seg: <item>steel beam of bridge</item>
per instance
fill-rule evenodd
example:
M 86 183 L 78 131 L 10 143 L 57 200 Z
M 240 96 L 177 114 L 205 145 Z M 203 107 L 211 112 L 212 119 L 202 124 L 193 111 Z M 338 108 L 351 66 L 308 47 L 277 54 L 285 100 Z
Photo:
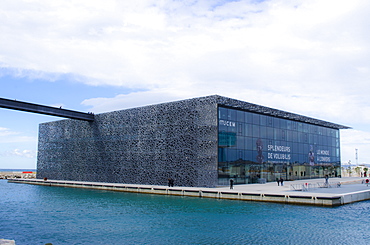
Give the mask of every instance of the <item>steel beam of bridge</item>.
M 41 105 L 25 102 L 0 98 L 0 108 L 3 108 L 16 110 L 35 113 L 53 116 L 56 116 L 65 118 L 81 120 L 88 121 L 94 121 L 94 114 L 81 112 L 53 107 Z

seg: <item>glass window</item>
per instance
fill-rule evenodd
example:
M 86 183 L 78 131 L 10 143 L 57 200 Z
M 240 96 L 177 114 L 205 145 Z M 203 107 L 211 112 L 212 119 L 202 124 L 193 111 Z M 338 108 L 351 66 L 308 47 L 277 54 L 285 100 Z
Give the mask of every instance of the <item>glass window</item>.
M 283 119 L 278 120 L 280 121 L 280 128 L 285 129 L 287 129 L 287 120 Z
M 280 140 L 281 138 L 281 130 L 277 128 L 274 128 L 274 140 Z
M 245 117 L 245 122 L 248 123 L 252 124 L 253 122 L 253 120 L 252 113 L 246 112 Z
M 220 123 L 219 121 L 219 131 L 225 131 L 226 133 L 227 129 L 227 125 L 223 123 Z
M 303 132 L 303 127 L 302 123 L 298 123 L 298 130 L 299 132 Z
M 290 120 L 286 120 L 287 125 L 287 129 L 290 130 L 292 129 L 292 122 Z
M 319 140 L 318 141 L 319 136 L 316 134 L 314 135 L 313 136 L 313 144 L 318 144 Z
M 228 124 L 227 131 L 230 132 L 232 132 L 236 133 L 237 131 L 237 126 L 236 122 L 231 122 L 229 123 Z
M 309 133 L 305 133 L 303 134 L 304 140 L 303 141 L 304 143 L 308 143 L 309 141 L 308 137 L 309 139 L 308 134 Z
M 245 147 L 245 141 L 244 137 L 237 137 L 237 148 L 240 149 L 244 149 Z
M 228 150 L 227 159 L 228 157 L 227 161 L 230 162 L 236 161 L 238 158 L 237 150 L 235 149 L 226 149 Z
M 267 117 L 263 115 L 260 115 L 260 125 L 265 126 L 267 125 Z
M 303 154 L 305 152 L 304 148 L 304 144 L 298 144 L 298 152 L 299 154 Z
M 258 137 L 256 138 L 260 137 L 260 126 L 258 125 L 253 125 L 253 137 Z
M 248 161 L 253 161 L 253 151 L 252 150 L 249 150 L 245 151 L 246 156 L 245 154 L 245 159 Z
M 243 151 L 242 150 L 238 150 L 238 160 L 241 159 L 239 160 L 243 159 Z
M 253 140 L 253 151 L 256 151 L 257 149 L 256 143 L 257 143 L 258 138 L 252 138 Z
M 293 141 L 292 136 L 292 131 L 288 130 L 286 132 L 286 141 Z
M 228 113 L 226 108 L 220 107 L 219 108 L 219 119 L 222 119 L 227 120 L 228 118 Z
M 267 138 L 267 128 L 263 126 L 261 126 L 260 129 L 260 137 L 263 138 Z
M 334 147 L 336 145 L 336 141 L 334 137 L 330 137 L 330 145 Z
M 238 111 L 232 109 L 228 109 L 228 120 L 235 121 L 237 120 L 236 116 L 236 112 Z
M 239 136 L 243 136 L 244 127 L 243 123 L 240 123 L 239 121 L 238 126 L 238 134 Z
M 248 150 L 253 150 L 253 139 L 248 137 L 248 139 L 246 136 L 245 141 L 245 148 Z
M 267 135 L 266 138 L 270 139 L 274 139 L 274 129 L 270 127 L 267 127 L 267 132 L 266 130 Z
M 267 126 L 272 127 L 274 126 L 273 119 L 272 117 L 268 116 L 267 119 Z
M 242 111 L 239 111 L 238 109 L 237 114 L 237 121 L 240 122 L 245 122 L 244 115 L 246 114 Z
M 227 148 L 218 148 L 218 161 L 221 162 L 225 162 L 226 160 L 226 156 L 225 149 Z
M 292 141 L 294 142 L 298 142 L 299 140 L 298 136 L 298 132 L 294 131 L 292 133 Z
M 296 153 L 298 153 L 299 152 L 298 143 L 292 143 L 291 146 L 291 152 Z
M 294 121 L 291 122 L 292 129 L 297 131 L 298 129 L 298 123 Z
M 218 152 L 219 166 L 236 164 L 235 161 L 242 159 L 246 161 L 245 166 L 256 163 L 262 159 L 265 162 L 270 161 L 279 166 L 286 162 L 284 159 L 280 160 L 267 153 L 289 154 L 291 158 L 289 161 L 294 165 L 302 165 L 308 163 L 308 155 L 310 150 L 313 150 L 317 162 L 317 150 L 329 150 L 329 155 L 322 155 L 327 158 L 320 163 L 328 165 L 340 162 L 339 134 L 339 130 L 324 127 L 285 119 L 272 117 L 264 115 L 219 107 L 219 147 Z M 257 140 L 261 141 L 263 149 L 262 152 L 263 158 L 260 151 L 258 161 L 257 158 Z M 289 152 L 283 152 L 281 146 L 285 146 L 289 148 Z M 300 167 L 296 168 L 300 175 Z M 308 172 L 306 168 L 307 176 L 311 176 Z M 318 176 L 315 171 L 314 176 Z M 316 162 L 318 166 L 321 164 Z
M 258 125 L 260 125 L 260 115 L 256 114 L 253 114 L 253 124 Z
M 286 140 L 286 131 L 285 130 L 281 130 L 281 140 Z
M 324 138 L 320 135 L 319 137 L 318 135 L 318 143 L 316 144 L 320 145 L 323 145 L 323 139 L 321 138 Z
M 253 128 L 251 124 L 245 124 L 245 134 L 243 135 L 251 137 L 253 136 Z

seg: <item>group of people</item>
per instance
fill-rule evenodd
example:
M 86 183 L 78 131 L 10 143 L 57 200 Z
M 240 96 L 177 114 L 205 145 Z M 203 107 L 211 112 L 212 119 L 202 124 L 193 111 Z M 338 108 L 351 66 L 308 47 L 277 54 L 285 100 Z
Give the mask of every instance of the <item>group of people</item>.
M 279 187 L 280 185 L 283 186 L 283 182 L 284 182 L 283 178 L 278 179 L 280 178 L 276 178 L 276 180 Z

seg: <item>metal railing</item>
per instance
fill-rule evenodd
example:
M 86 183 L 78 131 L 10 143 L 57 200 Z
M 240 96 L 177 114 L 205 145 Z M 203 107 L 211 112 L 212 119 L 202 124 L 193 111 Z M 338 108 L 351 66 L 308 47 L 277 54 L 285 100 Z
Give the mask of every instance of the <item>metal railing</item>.
M 296 191 L 307 191 L 319 188 L 339 188 L 341 185 L 341 183 L 339 182 L 335 183 L 319 183 L 313 184 L 309 183 L 301 184 L 294 184 L 290 185 L 290 189 Z

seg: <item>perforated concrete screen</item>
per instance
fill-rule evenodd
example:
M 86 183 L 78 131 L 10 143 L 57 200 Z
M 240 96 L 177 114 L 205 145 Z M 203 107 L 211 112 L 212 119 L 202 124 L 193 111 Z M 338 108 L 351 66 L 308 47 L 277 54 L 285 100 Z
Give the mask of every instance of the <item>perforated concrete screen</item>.
M 348 128 L 344 126 L 286 112 L 256 105 L 220 96 L 210 96 L 148 106 L 100 114 L 95 115 L 95 122 L 90 122 L 71 120 L 64 120 L 41 124 L 39 128 L 39 142 L 37 172 L 37 177 L 64 180 L 90 181 L 158 185 L 166 185 L 168 178 L 174 178 L 176 186 L 201 186 L 212 187 L 218 185 L 219 172 L 218 167 L 218 127 L 219 123 L 218 112 L 218 107 L 231 108 L 303 122 L 335 129 Z

